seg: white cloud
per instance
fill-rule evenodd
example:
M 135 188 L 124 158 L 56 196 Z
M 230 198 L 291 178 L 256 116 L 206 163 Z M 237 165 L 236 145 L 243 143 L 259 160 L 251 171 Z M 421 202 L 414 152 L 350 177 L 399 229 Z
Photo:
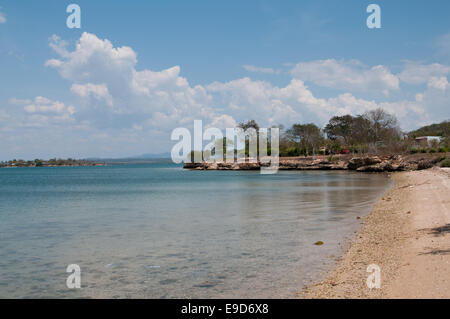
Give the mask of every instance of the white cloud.
M 83 85 L 81 84 L 73 84 L 71 88 L 71 91 L 79 96 L 83 98 L 87 98 L 91 96 L 92 96 L 96 99 L 100 100 L 104 100 L 107 104 L 108 106 L 112 106 L 113 104 L 112 96 L 110 94 L 108 88 L 105 84 L 100 84 L 98 85 L 90 83 L 88 83 Z
M 289 125 L 297 122 L 315 122 L 320 125 L 324 125 L 331 116 L 338 115 L 351 114 L 356 115 L 380 107 L 381 103 L 357 98 L 350 93 L 345 93 L 333 98 L 325 99 L 316 97 L 302 80 L 293 79 L 287 86 L 281 88 L 272 86 L 269 82 L 255 81 L 245 78 L 224 83 L 214 83 L 208 86 L 208 90 L 220 95 L 219 103 L 225 106 L 225 110 L 235 118 L 244 119 L 254 119 L 266 126 L 270 126 L 274 124 L 282 124 Z M 409 116 L 422 113 L 421 109 L 415 104 L 402 103 L 383 104 L 383 106 L 402 120 L 408 120 Z
M 389 69 L 381 65 L 374 66 L 370 68 L 355 60 L 347 61 L 341 60 L 330 59 L 299 63 L 292 68 L 291 73 L 294 78 L 300 79 L 306 82 L 311 82 L 320 86 L 344 90 L 348 90 L 354 92 L 382 92 L 386 94 L 390 91 L 399 89 L 399 80 L 397 76 L 391 73 Z
M 7 22 L 7 20 L 6 15 L 2 12 L 0 10 L 0 24 L 3 24 Z M 1 6 L 0 8 L 1 10 Z
M 438 78 L 437 77 L 433 77 L 429 80 L 428 85 L 428 87 L 438 89 L 444 91 L 449 87 L 449 83 L 446 77 L 442 77 Z
M 292 95 L 292 88 L 295 84 L 291 83 L 285 88 L 281 89 L 277 87 L 273 87 L 270 83 L 263 81 L 253 81 L 248 78 L 244 78 L 224 83 L 216 82 L 207 86 L 207 89 L 214 97 L 215 104 L 224 105 L 224 111 L 240 121 L 250 119 L 254 119 L 261 124 L 269 127 L 272 125 L 289 122 L 290 123 L 295 119 L 300 120 L 308 110 L 304 109 L 308 105 L 299 103 L 294 99 L 297 97 Z M 302 82 L 300 92 L 305 89 Z
M 79 119 L 99 127 L 153 129 L 168 131 L 177 126 L 191 126 L 194 119 L 203 119 L 207 124 L 214 123 L 219 126 L 219 121 L 228 124 L 255 118 L 261 125 L 268 126 L 283 123 L 288 125 L 294 122 L 316 121 L 322 125 L 331 115 L 348 113 L 357 114 L 378 106 L 375 102 L 356 98 L 353 94 L 347 93 L 328 99 L 316 98 L 299 76 L 324 86 L 349 88 L 350 92 L 371 89 L 398 90 L 398 79 L 384 66 L 367 67 L 356 61 L 347 62 L 332 60 L 319 61 L 297 64 L 293 69 L 294 79 L 285 87 L 277 87 L 268 82 L 243 78 L 223 83 L 215 82 L 205 86 L 199 85 L 192 87 L 186 79 L 180 75 L 180 66 L 175 66 L 161 71 L 143 70 L 136 70 L 137 55 L 131 47 L 114 47 L 110 41 L 100 39 L 93 34 L 83 33 L 72 52 L 66 50 L 67 44 L 55 35 L 50 40 L 50 45 L 58 55 L 57 59 L 49 60 L 46 64 L 58 70 L 63 77 L 73 82 L 71 91 L 82 99 L 77 114 Z M 247 66 L 247 69 L 258 71 L 257 67 Z
M 211 121 L 211 123 L 206 127 L 213 127 L 217 128 L 222 129 L 237 127 L 238 123 L 236 121 L 233 117 L 229 115 L 224 114 L 219 116 L 218 116 Z
M 439 77 L 446 76 L 450 74 L 450 66 L 444 65 L 437 63 L 428 64 L 424 64 L 417 62 L 407 61 L 405 64 L 403 69 L 398 75 L 401 81 L 410 84 L 424 84 L 428 82 L 433 77 Z
M 218 126 L 247 120 L 254 119 L 264 126 L 269 126 L 282 123 L 288 125 L 294 122 L 314 121 L 322 125 L 334 114 L 360 114 L 366 111 L 383 105 L 402 119 L 408 121 L 418 114 L 422 114 L 425 102 L 430 100 L 431 91 L 423 94 L 422 102 L 417 99 L 410 102 L 403 100 L 393 104 L 365 100 L 354 96 L 352 92 L 387 92 L 399 90 L 399 78 L 382 65 L 368 67 L 358 61 L 338 61 L 333 59 L 301 63 L 292 68 L 293 80 L 284 87 L 277 87 L 266 81 L 255 81 L 245 78 L 224 82 L 215 82 L 205 86 L 199 85 L 192 87 L 186 79 L 180 75 L 181 69 L 177 66 L 158 71 L 136 69 L 137 55 L 131 47 L 114 47 L 110 41 L 100 39 L 93 34 L 83 33 L 73 52 L 66 51 L 67 44 L 56 36 L 51 38 L 50 43 L 59 57 L 50 61 L 48 65 L 57 69 L 63 77 L 73 82 L 72 91 L 85 101 L 80 104 L 79 119 L 102 128 L 138 128 L 142 130 L 154 129 L 166 132 L 177 126 L 191 126 L 194 119 L 204 119 L 206 125 L 213 123 Z M 304 83 L 308 81 L 323 86 L 344 89 L 348 92 L 326 99 L 316 97 Z M 428 70 L 428 74 L 434 74 L 443 67 L 434 65 L 424 66 L 408 63 L 402 76 L 413 75 Z M 248 70 L 261 71 L 258 67 L 247 66 Z
M 72 115 L 75 113 L 74 108 L 71 106 L 66 107 L 62 102 L 57 101 L 53 101 L 49 99 L 44 97 L 39 96 L 34 99 L 34 101 L 24 107 L 25 111 L 29 113 L 47 113 L 62 114 L 66 113 Z
M 33 99 L 23 99 L 11 98 L 9 101 L 10 104 L 22 108 L 23 112 L 18 111 L 21 109 L 14 109 L 7 113 L 10 118 L 14 118 L 14 122 L 9 123 L 6 125 L 13 127 L 49 127 L 53 125 L 57 125 L 70 123 L 74 121 L 75 108 L 72 106 L 67 106 L 63 103 L 59 101 L 55 101 L 42 96 L 38 96 Z
M 119 129 L 132 128 L 148 129 L 152 128 L 167 131 L 177 125 L 185 125 L 197 118 L 209 121 L 219 115 L 210 107 L 210 99 L 204 87 L 200 86 L 191 87 L 185 78 L 180 76 L 180 66 L 175 66 L 162 71 L 142 70 L 136 70 L 137 55 L 131 47 L 114 47 L 110 41 L 100 39 L 93 34 L 83 33 L 73 51 L 67 51 L 67 45 L 61 41 L 59 37 L 53 36 L 50 40 L 50 45 L 57 54 L 59 58 L 47 60 L 46 65 L 59 71 L 62 77 L 73 82 L 71 90 L 80 98 L 77 115 L 79 119 L 101 128 L 112 127 Z
M 254 119 L 263 127 L 281 124 L 288 126 L 294 123 L 314 122 L 323 126 L 332 115 L 352 114 L 356 115 L 381 106 L 398 117 L 403 128 L 408 129 L 430 121 L 441 120 L 447 116 L 449 96 L 448 81 L 441 65 L 406 64 L 402 74 L 397 77 L 384 66 L 368 67 L 357 61 L 324 60 L 296 64 L 292 71 L 293 79 L 285 86 L 276 86 L 266 81 L 254 81 L 247 77 L 226 82 L 214 82 L 207 85 L 192 86 L 181 74 L 181 69 L 178 65 L 159 71 L 145 69 L 137 70 L 137 53 L 130 47 L 114 47 L 112 43 L 93 34 L 83 33 L 73 50 L 68 50 L 68 44 L 56 36 L 50 37 L 50 44 L 57 56 L 45 64 L 57 70 L 62 77 L 71 83 L 71 91 L 76 98 L 76 109 L 61 102 L 42 97 L 31 99 L 10 99 L 10 108 L 0 117 L 10 116 L 1 130 L 13 130 L 39 128 L 39 134 L 23 137 L 42 146 L 42 140 L 52 140 L 56 133 L 71 139 L 71 145 L 91 154 L 104 154 L 112 157 L 118 149 L 129 154 L 147 153 L 150 146 L 153 152 L 166 151 L 171 144 L 169 131 L 178 126 L 191 128 L 195 119 L 203 119 L 205 127 L 231 128 L 238 122 Z M 380 91 L 402 93 L 399 87 L 399 77 L 411 82 L 426 84 L 423 92 L 415 92 L 404 96 L 413 96 L 413 100 L 406 99 L 383 101 L 384 96 L 378 96 L 378 101 L 363 99 L 355 95 L 359 92 L 376 93 Z M 308 81 L 318 85 L 345 90 L 341 94 L 327 99 L 314 94 L 307 85 Z M 15 144 L 19 135 L 10 134 L 11 146 Z M 61 141 L 52 141 L 53 145 L 63 148 L 65 144 Z M 27 147 L 34 149 L 31 141 Z
M 118 89 L 129 86 L 132 80 L 134 67 L 137 61 L 136 53 L 129 47 L 125 47 L 114 48 L 109 40 L 101 40 L 93 34 L 84 32 L 77 43 L 74 51 L 70 52 L 66 50 L 66 43 L 57 36 L 52 36 L 50 40 L 50 45 L 59 56 L 59 59 L 52 59 L 47 61 L 46 65 L 57 69 L 63 78 L 79 83 L 107 84 L 109 89 Z

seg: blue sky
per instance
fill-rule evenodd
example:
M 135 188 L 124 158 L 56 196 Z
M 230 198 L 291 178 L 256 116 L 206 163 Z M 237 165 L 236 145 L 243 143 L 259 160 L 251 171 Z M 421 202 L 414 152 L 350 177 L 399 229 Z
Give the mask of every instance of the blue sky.
M 449 118 L 450 28 L 450 1 L 360 1 L 220 1 L 42 1 L 0 0 L 0 159 L 50 157 L 128 156 L 144 153 L 169 151 L 174 142 L 170 141 L 170 133 L 174 127 L 191 127 L 194 119 L 202 119 L 206 125 L 222 128 L 253 118 L 264 126 L 313 121 L 322 126 L 330 116 L 347 113 L 358 114 L 376 107 L 382 107 L 397 116 L 403 129 L 407 130 Z M 76 2 L 81 8 L 82 29 L 69 29 L 66 25 L 66 6 Z M 382 29 L 368 29 L 366 8 L 371 2 L 381 6 Z

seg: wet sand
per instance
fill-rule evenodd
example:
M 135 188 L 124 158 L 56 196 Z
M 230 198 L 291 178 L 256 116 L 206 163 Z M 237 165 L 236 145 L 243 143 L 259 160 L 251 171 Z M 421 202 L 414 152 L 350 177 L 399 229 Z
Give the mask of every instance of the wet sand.
M 375 206 L 370 214 L 365 218 L 361 230 L 355 237 L 333 271 L 327 275 L 325 280 L 300 292 L 298 296 L 306 298 L 450 298 L 450 173 L 448 169 L 433 168 L 428 170 L 396 173 L 392 174 L 395 184 Z M 366 282 L 369 275 L 366 268 L 372 264 L 379 265 L 381 272 L 381 285 L 379 289 L 375 288 L 369 289 Z

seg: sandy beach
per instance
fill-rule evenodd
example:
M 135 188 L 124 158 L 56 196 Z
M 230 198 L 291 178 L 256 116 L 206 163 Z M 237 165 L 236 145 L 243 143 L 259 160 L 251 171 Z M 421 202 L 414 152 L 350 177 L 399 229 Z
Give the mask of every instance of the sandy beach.
M 325 280 L 302 291 L 299 295 L 305 298 L 450 298 L 450 170 L 441 168 L 434 168 L 429 170 L 396 173 L 392 174 L 395 184 L 374 207 L 372 211 L 364 220 L 361 230 L 355 237 L 333 271 L 327 275 Z M 380 288 L 369 289 L 366 282 L 369 275 L 366 268 L 372 264 L 379 266 L 381 282 Z

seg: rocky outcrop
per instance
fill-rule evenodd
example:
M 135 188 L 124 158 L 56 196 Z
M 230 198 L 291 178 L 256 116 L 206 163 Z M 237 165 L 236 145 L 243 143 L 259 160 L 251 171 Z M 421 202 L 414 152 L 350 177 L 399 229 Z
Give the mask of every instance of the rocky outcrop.
M 361 167 L 370 166 L 378 164 L 382 162 L 382 160 L 377 156 L 373 156 L 371 157 L 355 157 L 350 159 L 348 165 L 348 169 L 352 170 L 356 170 Z
M 404 171 L 425 169 L 432 167 L 444 159 L 441 155 L 433 158 L 405 158 L 400 155 L 394 155 L 392 156 L 374 156 L 354 157 L 347 160 L 333 160 L 333 158 L 323 159 L 305 159 L 301 158 L 295 159 L 286 159 L 280 158 L 279 170 L 355 170 L 359 172 L 387 172 Z M 262 167 L 271 165 L 269 163 L 251 163 L 247 162 L 243 163 L 232 163 L 218 162 L 210 163 L 204 162 L 202 163 L 186 163 L 183 167 L 187 169 L 204 170 L 258 170 Z

